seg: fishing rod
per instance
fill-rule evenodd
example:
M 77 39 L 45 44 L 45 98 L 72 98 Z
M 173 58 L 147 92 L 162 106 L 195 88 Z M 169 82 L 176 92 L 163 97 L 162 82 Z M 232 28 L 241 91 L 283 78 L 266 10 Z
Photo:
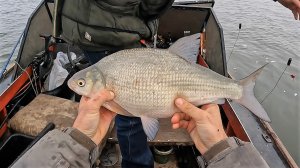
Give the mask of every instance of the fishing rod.
M 284 70 L 281 74 L 279 78 L 274 86 L 271 90 L 263 99 L 260 103 L 263 103 L 267 98 L 274 90 L 277 86 L 282 77 L 286 70 L 289 65 L 290 67 L 291 61 L 292 63 L 292 58 L 289 58 L 286 66 Z
M 241 27 L 242 29 L 242 25 L 243 24 L 239 23 L 239 29 L 237 37 L 235 41 L 232 49 L 227 61 L 227 65 L 228 64 L 230 59 L 231 59 L 231 56 L 234 50 L 236 43 L 239 38 Z
M 5 72 L 8 65 L 15 51 L 23 36 L 25 31 L 23 29 L 23 31 L 14 47 L 7 60 L 5 64 L 0 73 L 0 80 L 3 76 L 4 72 Z

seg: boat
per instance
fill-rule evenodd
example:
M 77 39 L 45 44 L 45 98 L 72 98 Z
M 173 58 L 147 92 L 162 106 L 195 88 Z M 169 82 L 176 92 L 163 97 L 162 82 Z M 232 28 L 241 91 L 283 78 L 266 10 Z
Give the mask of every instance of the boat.
M 44 84 L 53 64 L 53 60 L 59 50 L 67 53 L 70 49 L 61 37 L 60 39 L 58 30 L 59 24 L 59 1 L 47 0 L 43 0 L 37 7 L 28 20 L 20 45 L 18 49 L 18 54 L 14 64 L 8 68 L 0 78 L 0 159 L 1 167 L 7 167 L 15 161 L 45 134 L 56 127 L 71 126 L 75 116 L 78 103 L 73 102 L 79 99 L 68 88 L 65 81 L 60 87 L 53 90 L 47 91 L 44 90 Z M 214 0 L 197 0 L 195 1 L 175 2 L 171 8 L 161 17 L 158 32 L 159 41 L 157 45 L 163 48 L 169 40 L 173 41 L 186 35 L 201 32 L 200 52 L 198 58 L 198 63 L 209 68 L 218 73 L 231 78 L 227 71 L 224 38 L 222 28 L 213 9 Z M 228 136 L 235 136 L 244 141 L 251 142 L 266 161 L 270 167 L 297 167 L 297 165 L 281 141 L 268 123 L 259 119 L 242 106 L 226 98 L 225 104 L 221 105 L 221 113 L 224 127 Z M 170 161 L 164 164 L 155 164 L 155 167 L 162 167 L 167 164 L 170 167 L 201 167 L 201 163 L 199 159 L 200 154 L 196 151 L 193 143 L 186 131 L 182 130 L 172 130 L 170 126 L 169 119 L 160 120 L 160 129 L 155 139 L 148 142 L 154 150 L 161 146 L 168 147 L 173 147 L 173 151 L 170 155 Z M 101 144 L 100 148 L 104 150 L 108 146 L 117 146 L 118 141 L 116 137 L 115 129 L 112 123 L 109 133 L 107 134 L 105 143 Z M 69 68 L 70 74 L 83 67 L 84 63 L 80 62 L 72 62 L 72 59 Z M 81 50 L 72 45 L 72 51 L 79 55 L 82 55 Z M 67 114 L 61 114 L 57 111 L 67 111 Z M 61 120 L 56 118 L 63 115 Z

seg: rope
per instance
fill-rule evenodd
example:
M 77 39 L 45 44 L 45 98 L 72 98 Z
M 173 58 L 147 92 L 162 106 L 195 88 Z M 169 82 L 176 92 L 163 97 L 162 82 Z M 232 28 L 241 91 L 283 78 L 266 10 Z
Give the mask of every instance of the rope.
M 20 64 L 15 61 L 14 61 L 22 71 L 26 73 L 29 79 L 33 90 L 36 96 L 38 95 L 38 91 L 34 89 L 36 88 L 34 86 L 32 80 L 28 72 L 20 66 Z
M 23 31 L 18 40 L 9 56 L 9 57 L 6 62 L 4 66 L 1 71 L 0 76 L 0 80 L 3 76 L 4 72 L 5 72 L 8 65 L 15 51 L 15 50 L 20 42 L 20 41 L 22 38 L 24 34 L 24 31 Z

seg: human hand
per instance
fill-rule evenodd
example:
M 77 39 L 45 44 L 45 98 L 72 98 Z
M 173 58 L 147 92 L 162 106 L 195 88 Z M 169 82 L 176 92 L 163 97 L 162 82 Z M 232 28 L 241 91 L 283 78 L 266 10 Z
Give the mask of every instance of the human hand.
M 294 15 L 294 17 L 296 20 L 300 20 L 300 1 L 298 0 L 278 0 L 279 4 L 280 3 L 284 6 L 292 11 Z
M 181 98 L 177 98 L 175 101 L 176 106 L 183 112 L 181 113 L 175 113 L 171 119 L 173 129 L 181 128 L 185 128 L 189 133 L 191 137 L 194 142 L 197 149 L 203 154 L 210 148 L 218 142 L 227 138 L 227 136 L 223 128 L 219 109 L 218 105 L 214 104 L 210 104 L 204 105 L 200 109 L 185 100 Z
M 111 122 L 114 117 L 115 117 L 116 113 L 110 111 L 103 107 L 100 107 L 106 102 L 111 100 L 115 97 L 114 96 L 113 92 L 105 90 L 101 90 L 95 97 L 91 98 L 90 98 L 83 96 L 82 97 L 80 101 L 78 115 L 75 120 L 73 127 L 77 129 L 89 137 L 98 145 L 104 137 L 106 134 L 109 128 Z

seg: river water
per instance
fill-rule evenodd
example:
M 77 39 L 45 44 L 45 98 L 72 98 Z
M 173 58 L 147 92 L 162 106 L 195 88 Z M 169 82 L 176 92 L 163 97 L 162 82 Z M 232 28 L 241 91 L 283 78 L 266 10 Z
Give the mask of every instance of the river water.
M 259 67 L 267 62 L 272 62 L 266 68 L 259 78 L 255 88 L 255 94 L 259 101 L 262 101 L 267 94 L 272 90 L 286 66 L 288 58 L 293 58 L 292 65 L 288 67 L 272 93 L 264 100 L 263 105 L 270 117 L 272 121 L 271 125 L 296 161 L 300 166 L 300 114 L 300 40 L 300 21 L 295 21 L 291 12 L 279 4 L 269 0 L 216 0 L 214 9 L 223 28 L 225 40 L 226 51 L 228 62 L 228 71 L 233 77 L 238 79 L 246 76 Z M 2 67 L 9 54 L 21 33 L 24 29 L 28 18 L 39 2 L 39 0 L 0 0 L 0 68 Z M 237 40 L 239 23 L 243 24 Z M 290 75 L 296 75 L 295 79 Z
M 286 66 L 287 60 L 293 58 L 292 64 L 286 70 L 274 91 L 264 100 L 263 105 L 270 117 L 272 121 L 271 125 L 296 161 L 299 166 L 300 164 L 300 106 L 300 27 L 300 21 L 295 21 L 291 11 L 276 3 L 271 0 L 217 0 L 214 8 L 218 18 L 223 28 L 225 39 L 225 44 L 228 63 L 228 70 L 231 75 L 238 79 L 246 76 L 266 62 L 274 62 L 267 66 L 257 81 L 255 88 L 255 94 L 259 101 L 262 101 L 265 96 L 272 90 Z M 242 28 L 233 51 L 232 50 L 238 34 L 238 24 L 242 22 Z M 297 76 L 293 79 L 290 75 Z

